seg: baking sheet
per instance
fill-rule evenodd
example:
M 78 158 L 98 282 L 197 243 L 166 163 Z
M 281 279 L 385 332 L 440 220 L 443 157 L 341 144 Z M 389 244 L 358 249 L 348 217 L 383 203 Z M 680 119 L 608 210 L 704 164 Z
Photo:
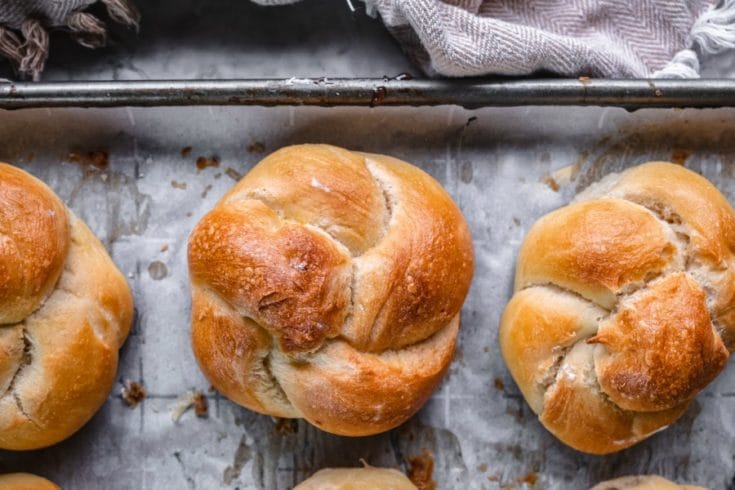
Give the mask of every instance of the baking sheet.
M 565 447 L 544 430 L 523 400 L 502 362 L 497 345 L 497 321 L 510 294 L 515 257 L 525 232 L 538 217 L 566 203 L 577 190 L 609 172 L 652 159 L 678 160 L 712 180 L 735 203 L 735 110 L 645 110 L 632 113 L 612 108 L 514 108 L 468 111 L 453 107 L 356 109 L 199 107 L 195 108 L 86 110 L 71 109 L 0 112 L 0 159 L 17 164 L 46 181 L 101 238 L 133 288 L 137 311 L 136 324 L 121 353 L 119 379 L 141 380 L 150 395 L 136 408 L 128 408 L 119 397 L 119 382 L 102 410 L 75 436 L 52 448 L 24 453 L 0 452 L 0 471 L 30 471 L 45 475 L 68 489 L 87 488 L 130 489 L 289 488 L 323 466 L 358 466 L 360 458 L 373 465 L 405 468 L 405 459 L 427 449 L 433 453 L 438 488 L 516 488 L 583 489 L 603 479 L 629 474 L 652 473 L 717 489 L 732 488 L 735 448 L 735 369 L 731 366 L 693 402 L 678 423 L 629 450 L 605 457 L 585 455 Z M 472 230 L 476 257 L 475 278 L 463 311 L 457 353 L 445 381 L 419 414 L 405 425 L 386 434 L 365 438 L 344 438 L 323 433 L 301 421 L 286 425 L 241 408 L 211 392 L 189 349 L 189 291 L 186 262 L 186 238 L 194 225 L 241 175 L 266 154 L 284 145 L 307 142 L 331 143 L 358 150 L 390 154 L 416 164 L 440 180 L 462 208 Z M 197 418 L 191 410 L 174 423 L 171 410 L 178 397 L 192 389 L 202 390 L 210 400 L 209 418 Z M 110 163 L 104 168 L 71 160 L 90 151 L 107 151 Z M 219 167 L 197 168 L 197 157 L 219 157 Z

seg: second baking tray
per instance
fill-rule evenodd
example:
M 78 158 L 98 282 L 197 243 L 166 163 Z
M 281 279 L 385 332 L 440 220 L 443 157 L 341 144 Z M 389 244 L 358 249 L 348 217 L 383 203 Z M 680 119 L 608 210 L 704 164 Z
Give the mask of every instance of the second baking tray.
M 503 364 L 497 345 L 497 321 L 510 294 L 517 250 L 526 231 L 539 216 L 568 202 L 575 192 L 608 172 L 653 159 L 675 160 L 707 176 L 735 203 L 735 110 L 643 110 L 631 113 L 622 109 L 540 107 L 492 108 L 470 111 L 458 108 L 320 108 L 190 107 L 185 108 L 39 109 L 0 113 L 0 159 L 19 165 L 47 181 L 104 242 L 133 287 L 137 310 L 136 324 L 122 352 L 119 378 L 142 381 L 150 396 L 136 408 L 127 408 L 119 397 L 119 383 L 101 411 L 76 435 L 53 448 L 25 453 L 0 452 L 0 471 L 32 471 L 49 477 L 67 488 L 149 489 L 166 488 L 289 488 L 323 466 L 359 465 L 360 457 L 372 465 L 403 467 L 426 448 L 432 455 L 438 488 L 517 488 L 582 489 L 607 478 L 628 474 L 653 473 L 718 489 L 733 485 L 735 422 L 735 368 L 729 366 L 675 425 L 629 450 L 605 457 L 583 455 L 566 447 L 543 429 L 520 395 Z M 344 438 L 326 434 L 301 421 L 279 422 L 238 407 L 210 390 L 189 349 L 189 287 L 186 263 L 186 238 L 196 222 L 237 179 L 266 154 L 284 145 L 307 142 L 331 143 L 353 149 L 390 154 L 416 164 L 440 180 L 460 205 L 472 229 L 476 258 L 475 278 L 462 314 L 462 325 L 455 359 L 443 384 L 417 416 L 397 430 L 369 438 Z M 210 418 L 197 418 L 190 410 L 174 423 L 171 414 L 177 399 L 191 389 L 201 389 L 210 398 Z

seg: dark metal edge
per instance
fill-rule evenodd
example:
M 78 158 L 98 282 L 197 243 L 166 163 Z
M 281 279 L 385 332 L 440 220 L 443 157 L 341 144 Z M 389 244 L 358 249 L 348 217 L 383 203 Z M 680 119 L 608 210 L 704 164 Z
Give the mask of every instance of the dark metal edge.
M 51 107 L 81 107 L 235 105 L 276 106 L 287 105 L 332 106 L 420 106 L 457 105 L 469 108 L 496 106 L 562 105 L 567 106 L 616 106 L 630 109 L 686 107 L 701 108 L 735 106 L 735 80 L 721 79 L 673 80 L 547 79 L 501 80 L 431 80 L 292 78 L 286 79 L 214 80 L 111 81 L 29 83 L 0 82 L 0 109 L 13 109 Z

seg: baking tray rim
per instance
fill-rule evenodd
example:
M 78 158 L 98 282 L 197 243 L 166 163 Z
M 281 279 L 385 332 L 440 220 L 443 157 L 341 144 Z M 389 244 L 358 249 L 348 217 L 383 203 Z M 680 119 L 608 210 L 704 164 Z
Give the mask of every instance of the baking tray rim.
M 310 78 L 155 80 L 46 82 L 16 82 L 0 79 L 0 109 L 50 108 L 55 107 L 151 107 L 213 105 L 357 107 L 458 105 L 467 108 L 552 105 L 557 106 L 602 106 L 621 107 L 632 110 L 643 108 L 710 108 L 735 106 L 735 79 L 595 79 L 584 77 L 573 79 L 548 78 L 542 79 L 415 79 L 400 75 L 394 78 Z

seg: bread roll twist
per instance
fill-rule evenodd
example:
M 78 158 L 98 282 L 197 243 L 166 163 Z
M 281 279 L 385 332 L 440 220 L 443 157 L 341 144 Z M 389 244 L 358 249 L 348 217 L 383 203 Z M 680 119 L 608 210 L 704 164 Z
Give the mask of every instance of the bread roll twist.
M 399 425 L 416 412 L 436 387 L 451 361 L 459 324 L 459 312 L 471 281 L 473 261 L 470 234 L 459 209 L 436 181 L 416 167 L 386 156 L 357 153 L 326 145 L 305 145 L 284 148 L 267 157 L 239 182 L 195 228 L 189 240 L 189 264 L 193 290 L 192 329 L 193 348 L 202 370 L 217 389 L 239 404 L 259 412 L 281 417 L 302 417 L 326 431 L 353 436 L 377 433 Z
M 581 451 L 603 454 L 629 447 L 676 420 L 695 396 L 723 370 L 735 341 L 735 268 L 732 261 L 735 248 L 735 213 L 725 198 L 702 176 L 674 164 L 653 162 L 610 175 L 580 194 L 573 203 L 541 218 L 528 233 L 518 256 L 514 295 L 503 314 L 499 333 L 502 353 L 514 379 L 544 426 L 565 443 Z
M 0 475 L 0 490 L 60 490 L 60 487 L 46 479 L 29 473 L 11 473 Z
M 708 490 L 704 487 L 691 485 L 681 485 L 656 475 L 641 475 L 639 476 L 630 476 L 622 477 L 600 483 L 594 486 L 591 490 Z
M 419 490 L 403 473 L 395 469 L 379 468 L 367 466 L 360 468 L 327 468 L 318 471 L 312 476 L 295 487 L 294 490 Z
M 127 335 L 132 319 L 132 298 L 125 280 L 115 267 L 104 248 L 82 221 L 76 218 L 46 185 L 20 169 L 0 163 L 0 449 L 31 449 L 51 445 L 69 436 L 87 422 L 106 399 L 112 386 L 117 367 L 118 351 Z

